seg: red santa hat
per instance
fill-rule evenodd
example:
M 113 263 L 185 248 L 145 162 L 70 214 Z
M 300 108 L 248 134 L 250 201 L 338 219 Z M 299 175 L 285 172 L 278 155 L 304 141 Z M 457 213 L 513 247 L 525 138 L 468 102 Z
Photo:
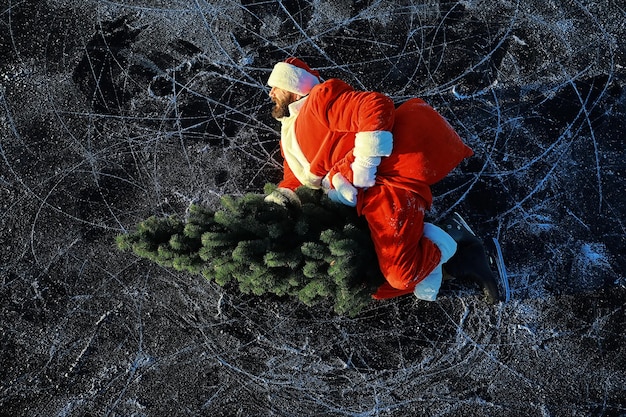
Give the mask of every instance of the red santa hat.
M 320 83 L 320 76 L 318 71 L 312 69 L 303 61 L 297 58 L 292 57 L 275 65 L 267 83 L 270 87 L 277 87 L 302 96 L 307 95 L 314 86 Z

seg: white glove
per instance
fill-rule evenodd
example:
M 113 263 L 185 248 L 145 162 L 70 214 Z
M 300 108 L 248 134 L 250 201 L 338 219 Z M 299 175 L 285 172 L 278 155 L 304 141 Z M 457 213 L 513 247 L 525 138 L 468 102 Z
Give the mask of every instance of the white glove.
M 286 207 L 289 205 L 300 207 L 301 205 L 300 199 L 294 191 L 290 189 L 282 187 L 279 187 L 264 198 L 264 202 L 273 203 Z
M 357 156 L 351 166 L 353 174 L 353 180 L 352 184 L 356 187 L 364 188 L 368 187 L 372 187 L 375 183 L 377 167 L 381 161 L 381 157 L 367 157 Z
M 357 198 L 358 190 L 340 173 L 336 173 L 332 179 L 332 184 L 334 188 L 328 191 L 328 196 L 331 201 L 337 202 L 348 206 L 355 207 L 357 202 Z M 326 189 L 330 188 L 327 178 L 325 178 L 323 182 Z

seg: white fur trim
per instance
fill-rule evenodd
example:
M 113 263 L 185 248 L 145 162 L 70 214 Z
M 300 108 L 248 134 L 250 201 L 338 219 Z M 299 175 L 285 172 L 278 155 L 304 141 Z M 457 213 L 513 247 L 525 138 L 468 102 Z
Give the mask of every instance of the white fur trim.
M 303 174 L 304 180 L 303 185 L 305 185 L 310 188 L 315 189 L 320 189 L 321 187 L 322 177 L 311 173 L 310 171 L 304 171 Z
M 442 283 L 443 275 L 442 268 L 439 264 L 430 274 L 416 285 L 413 292 L 416 298 L 427 301 L 435 301 Z
M 370 157 L 387 156 L 391 155 L 393 147 L 393 136 L 390 131 L 365 131 L 356 133 L 355 138 L 355 142 L 354 153 L 355 157 Z
M 318 78 L 304 69 L 284 62 L 278 62 L 274 67 L 272 72 L 269 77 L 267 84 L 272 87 L 280 88 L 303 96 L 308 95 L 311 89 L 320 82 Z
M 281 144 L 284 156 L 287 163 L 294 174 L 301 184 L 311 188 L 320 189 L 322 177 L 316 176 L 310 172 L 310 164 L 300 147 L 295 132 L 295 123 L 300 109 L 307 99 L 306 97 L 289 105 L 290 115 L 281 119 Z
M 451 236 L 442 229 L 435 225 L 430 223 L 424 223 L 424 231 L 423 235 L 434 243 L 441 251 L 441 259 L 440 264 L 447 262 L 454 254 L 457 248 L 457 244 Z
M 442 264 L 448 261 L 453 256 L 456 251 L 457 245 L 453 238 L 442 229 L 430 223 L 424 223 L 424 236 L 433 242 L 440 250 L 441 254 L 441 258 L 440 262 L 430 274 L 416 285 L 414 292 L 416 298 L 428 301 L 435 301 L 441 285 L 443 276 Z

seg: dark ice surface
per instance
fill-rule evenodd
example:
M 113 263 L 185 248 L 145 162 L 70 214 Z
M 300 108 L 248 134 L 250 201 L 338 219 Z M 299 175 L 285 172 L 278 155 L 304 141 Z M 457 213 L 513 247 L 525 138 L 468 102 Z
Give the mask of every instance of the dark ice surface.
M 60 0 L 0 0 L 0 416 L 626 416 L 625 256 L 626 6 L 622 0 L 434 1 L 402 1 Z M 293 300 L 242 295 L 235 289 L 163 268 L 116 250 L 113 239 L 150 215 L 184 214 L 191 201 L 215 207 L 221 195 L 262 191 L 263 184 L 279 180 L 281 172 L 277 122 L 272 120 L 265 82 L 274 63 L 292 55 L 303 57 L 327 79 L 338 76 L 358 88 L 384 92 L 399 102 L 418 95 L 438 108 L 476 153 L 433 189 L 436 196 L 431 221 L 459 210 L 480 236 L 499 238 L 510 271 L 512 300 L 507 304 L 487 305 L 476 288 L 447 282 L 437 303 L 426 303 L 410 297 L 374 303 L 356 318 L 336 316 L 328 304 L 309 308 Z

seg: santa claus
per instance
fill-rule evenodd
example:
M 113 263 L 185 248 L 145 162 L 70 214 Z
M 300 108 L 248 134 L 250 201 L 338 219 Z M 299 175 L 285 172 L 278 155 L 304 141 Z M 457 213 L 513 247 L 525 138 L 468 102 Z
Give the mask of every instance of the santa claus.
M 415 98 L 407 101 L 396 108 L 392 99 L 380 93 L 356 91 L 340 79 L 321 80 L 319 73 L 298 58 L 290 58 L 275 65 L 269 77 L 270 97 L 275 105 L 271 114 L 281 122 L 281 151 L 284 158 L 284 176 L 277 189 L 266 197 L 266 201 L 282 204 L 297 203 L 296 188 L 302 186 L 325 190 L 332 200 L 354 207 L 367 220 L 381 269 L 386 281 L 373 296 L 377 299 L 390 298 L 412 293 L 418 298 L 431 301 L 436 299 L 442 282 L 442 265 L 447 264 L 458 275 L 472 276 L 482 283 L 488 295 L 494 300 L 499 299 L 497 286 L 486 262 L 482 246 L 460 216 L 455 216 L 440 227 L 424 221 L 425 212 L 430 209 L 432 198 L 430 186 L 443 178 L 463 160 L 473 154 L 446 120 L 423 100 Z M 468 250 L 478 244 L 479 251 Z

